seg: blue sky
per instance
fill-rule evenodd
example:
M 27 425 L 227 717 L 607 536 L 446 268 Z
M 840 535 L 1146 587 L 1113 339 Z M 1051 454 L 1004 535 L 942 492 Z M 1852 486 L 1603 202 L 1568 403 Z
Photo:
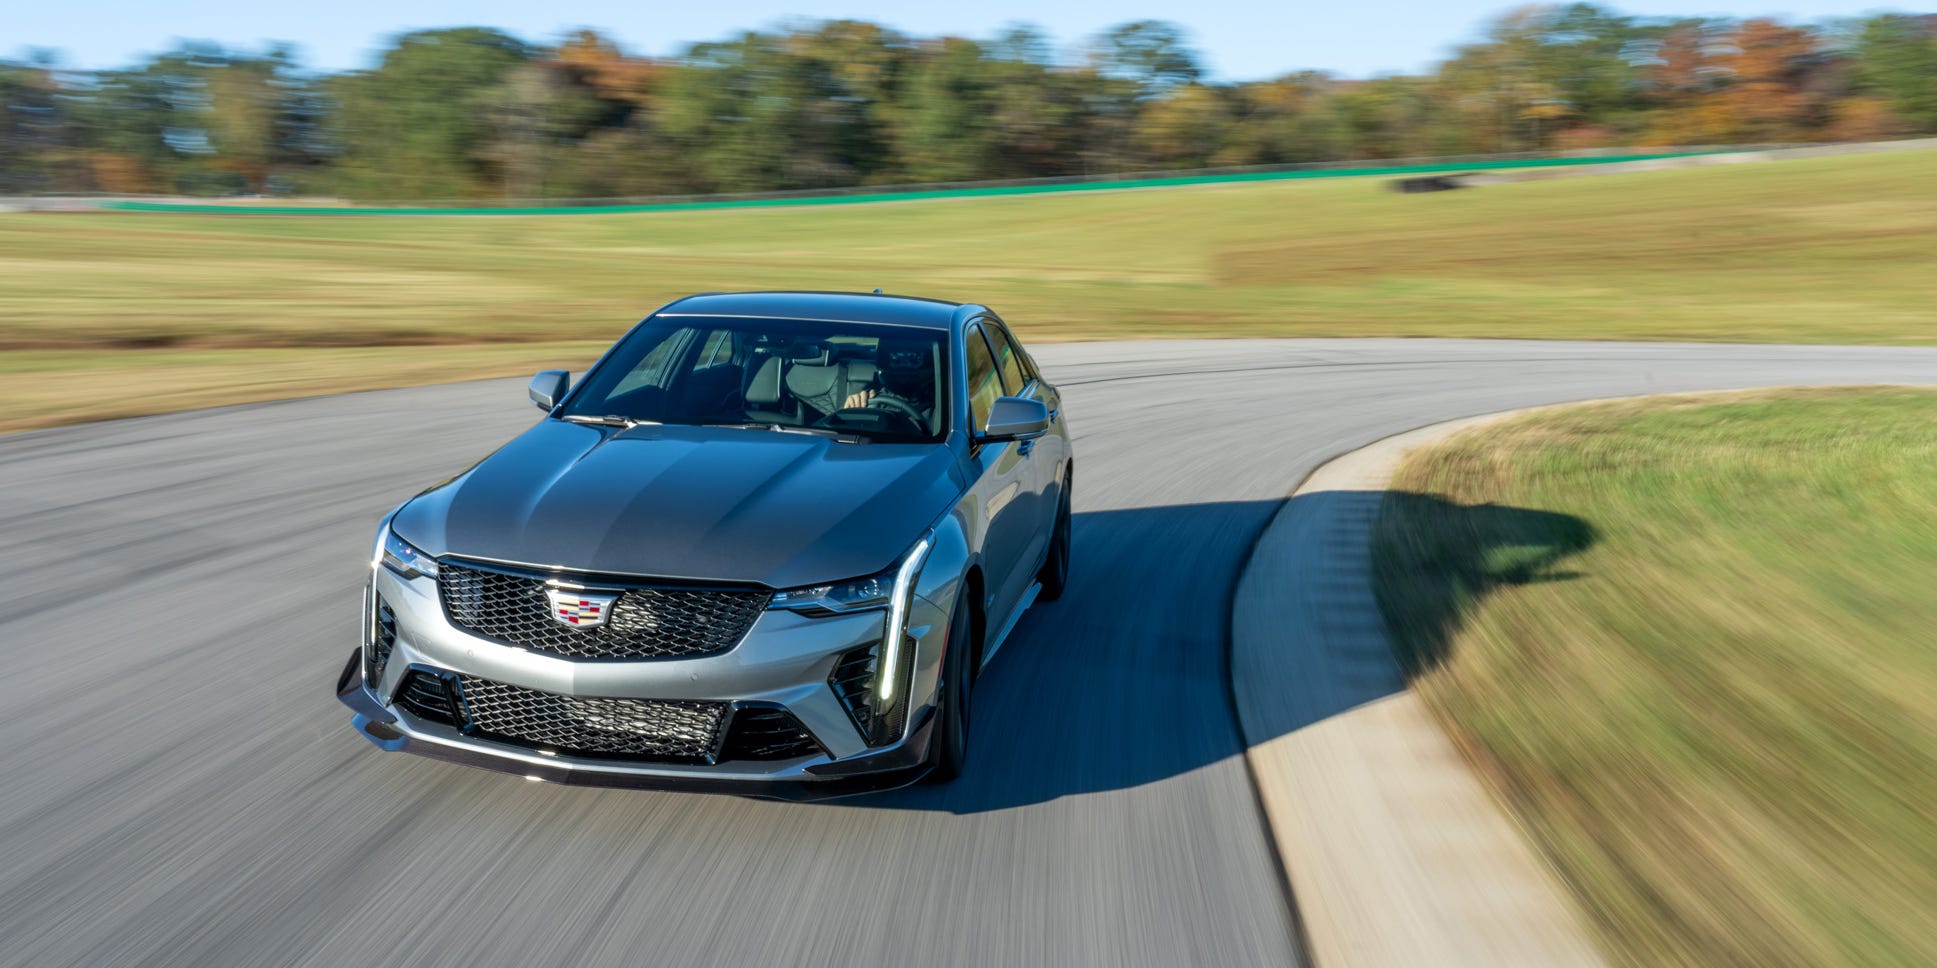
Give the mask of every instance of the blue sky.
M 566 3 L 496 0 L 334 0 L 324 3 L 264 3 L 259 0 L 94 0 L 83 4 L 47 0 L 11 0 L 0 56 L 23 56 L 30 46 L 58 50 L 65 67 L 114 67 L 168 47 L 180 37 L 254 49 L 269 41 L 294 42 L 307 66 L 334 70 L 370 65 L 386 37 L 409 29 L 474 24 L 499 27 L 528 40 L 547 41 L 574 27 L 593 26 L 639 54 L 672 55 L 686 44 L 797 18 L 854 18 L 884 23 L 913 34 L 987 36 L 1008 22 L 1037 23 L 1068 51 L 1103 27 L 1133 19 L 1168 19 L 1185 25 L 1215 77 L 1227 80 L 1257 79 L 1299 68 L 1327 69 L 1351 77 L 1421 69 L 1443 58 L 1453 45 L 1473 37 L 1484 21 L 1514 4 L 1500 0 L 1250 0 L 982 0 L 960 3 L 913 3 L 882 0 L 732 0 L 712 3 L 587 0 Z M 1627 13 L 1654 15 L 1777 15 L 1793 20 L 1856 15 L 1884 8 L 1872 0 L 1641 0 L 1608 4 Z

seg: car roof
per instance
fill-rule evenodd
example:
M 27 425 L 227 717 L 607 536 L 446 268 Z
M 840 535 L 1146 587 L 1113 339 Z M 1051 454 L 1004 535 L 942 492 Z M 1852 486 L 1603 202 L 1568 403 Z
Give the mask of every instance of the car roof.
M 711 293 L 690 296 L 663 307 L 655 316 L 732 316 L 908 325 L 948 329 L 966 304 L 915 297 L 874 293 L 775 291 L 771 292 Z

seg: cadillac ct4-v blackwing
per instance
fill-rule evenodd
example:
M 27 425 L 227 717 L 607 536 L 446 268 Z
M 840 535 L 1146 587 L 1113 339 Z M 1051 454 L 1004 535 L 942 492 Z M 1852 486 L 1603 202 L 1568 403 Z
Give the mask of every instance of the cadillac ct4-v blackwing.
M 467 471 L 404 502 L 381 521 L 374 546 L 359 643 L 336 687 L 358 730 L 377 745 L 548 781 L 813 798 L 958 775 L 965 763 L 974 681 L 1029 604 L 1061 594 L 1069 570 L 1072 458 L 1059 395 L 1001 320 L 986 307 L 874 294 L 748 293 L 689 296 L 653 313 L 610 349 L 574 386 L 563 370 L 538 373 L 528 393 L 545 418 Z

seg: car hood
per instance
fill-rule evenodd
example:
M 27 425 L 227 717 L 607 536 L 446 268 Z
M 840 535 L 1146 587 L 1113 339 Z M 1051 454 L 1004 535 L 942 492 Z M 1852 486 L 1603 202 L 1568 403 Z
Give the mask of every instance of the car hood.
M 870 575 L 888 568 L 961 494 L 965 486 L 953 452 L 943 444 L 845 443 L 821 436 L 732 428 L 643 426 L 623 431 L 546 419 L 461 475 L 412 499 L 391 519 L 394 532 L 425 552 L 602 573 L 797 587 Z

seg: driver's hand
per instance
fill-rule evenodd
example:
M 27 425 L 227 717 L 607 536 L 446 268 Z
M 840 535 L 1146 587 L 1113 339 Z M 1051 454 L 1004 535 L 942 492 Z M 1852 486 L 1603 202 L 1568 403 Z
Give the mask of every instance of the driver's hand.
M 870 387 L 854 393 L 848 396 L 843 405 L 843 409 L 865 408 L 878 391 Z

